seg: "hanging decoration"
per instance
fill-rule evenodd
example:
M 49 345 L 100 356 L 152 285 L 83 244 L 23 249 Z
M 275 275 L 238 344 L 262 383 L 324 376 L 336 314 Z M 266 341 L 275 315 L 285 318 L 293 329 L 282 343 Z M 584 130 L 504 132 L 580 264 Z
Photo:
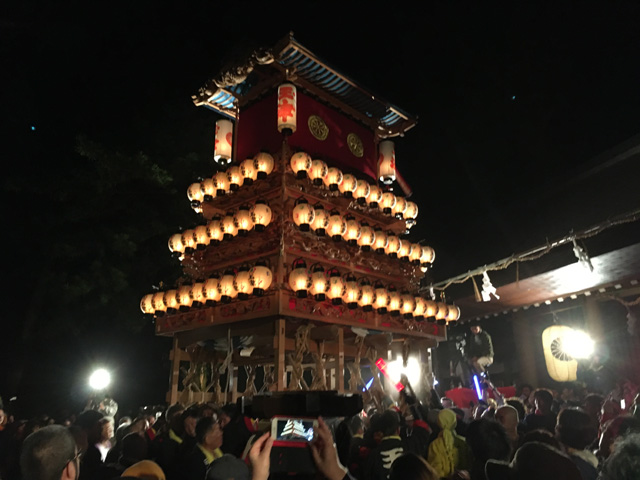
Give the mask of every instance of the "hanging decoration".
M 395 155 L 395 149 L 393 141 L 386 140 L 379 143 L 378 175 L 381 183 L 390 184 L 394 182 L 396 178 Z
M 296 87 L 292 84 L 286 83 L 279 86 L 278 91 L 277 123 L 278 131 L 286 135 L 289 135 L 295 133 L 297 125 L 297 94 Z
M 233 130 L 233 124 L 231 121 L 224 119 L 216 121 L 214 149 L 214 160 L 221 165 L 225 165 L 230 163 L 232 158 Z

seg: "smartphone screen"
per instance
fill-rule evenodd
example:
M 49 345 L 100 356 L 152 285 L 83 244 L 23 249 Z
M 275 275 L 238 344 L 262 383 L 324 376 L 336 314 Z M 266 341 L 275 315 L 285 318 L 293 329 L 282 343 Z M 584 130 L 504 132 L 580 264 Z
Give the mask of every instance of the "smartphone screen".
M 313 440 L 315 430 L 318 424 L 317 419 L 308 418 L 274 417 L 272 420 L 272 429 L 271 436 L 277 442 L 305 443 Z

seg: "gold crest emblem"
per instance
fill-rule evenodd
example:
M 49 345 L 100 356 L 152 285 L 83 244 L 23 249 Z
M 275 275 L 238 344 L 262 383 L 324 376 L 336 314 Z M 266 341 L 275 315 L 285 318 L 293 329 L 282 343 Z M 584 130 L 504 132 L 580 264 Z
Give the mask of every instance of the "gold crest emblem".
M 364 151 L 363 145 L 362 141 L 359 136 L 353 133 L 349 133 L 347 137 L 347 143 L 351 153 L 357 157 L 363 157 Z
M 308 126 L 311 133 L 316 139 L 323 141 L 327 139 L 329 132 L 328 127 L 322 118 L 316 115 L 311 115 L 308 119 Z

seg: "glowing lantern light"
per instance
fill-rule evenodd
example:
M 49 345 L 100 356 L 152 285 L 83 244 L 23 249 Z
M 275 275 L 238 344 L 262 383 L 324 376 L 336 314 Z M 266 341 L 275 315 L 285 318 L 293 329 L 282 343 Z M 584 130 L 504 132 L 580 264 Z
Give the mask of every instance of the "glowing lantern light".
M 215 216 L 207 225 L 207 232 L 213 244 L 216 244 L 223 240 L 223 233 L 221 219 L 219 216 Z
M 359 296 L 358 304 L 365 312 L 369 312 L 373 310 L 373 302 L 375 297 L 375 293 L 374 289 L 369 280 L 365 278 L 361 278 L 359 282 L 360 298 Z
M 235 225 L 234 218 L 234 211 L 228 211 L 222 219 L 221 223 L 223 235 L 224 240 L 229 240 L 238 234 L 237 229 Z
M 558 382 L 571 382 L 577 380 L 577 372 L 578 362 L 576 358 L 571 355 L 566 351 L 565 344 L 571 343 L 571 337 L 576 331 L 570 327 L 562 325 L 554 325 L 545 329 L 542 334 L 542 341 L 545 360 L 547 370 L 551 378 Z
M 253 294 L 257 296 L 262 296 L 266 290 L 270 287 L 273 279 L 273 274 L 264 261 L 259 261 L 249 270 L 250 278 L 249 276 L 250 282 L 253 288 Z
M 248 185 L 252 185 L 254 181 L 258 178 L 257 176 L 258 172 L 254 164 L 254 159 L 247 159 L 240 163 L 240 172 L 244 179 L 244 184 Z
M 432 300 L 425 300 L 425 311 L 424 315 L 431 323 L 435 322 L 435 316 L 438 310 L 438 307 L 436 302 Z
M 239 187 L 243 185 L 244 181 L 244 177 L 239 166 L 235 165 L 228 168 L 226 172 L 227 177 L 229 181 L 229 187 L 231 191 L 238 191 Z
M 155 309 L 153 305 L 153 294 L 147 294 L 141 299 L 140 306 L 141 311 L 145 314 L 153 314 L 155 313 Z
M 307 296 L 307 292 L 310 286 L 310 276 L 307 270 L 306 264 L 303 259 L 298 259 L 293 262 L 292 270 L 289 274 L 288 282 L 290 287 L 296 294 L 297 298 L 304 298 Z
M 437 309 L 435 315 L 436 323 L 439 325 L 446 325 L 446 319 L 448 312 L 448 306 L 443 302 L 438 302 L 436 303 Z
M 374 230 L 366 222 L 362 222 L 360 232 L 360 236 L 358 240 L 358 244 L 363 251 L 370 251 L 373 244 L 374 244 L 376 237 Z
M 192 304 L 192 301 L 190 293 L 191 289 L 191 285 L 186 284 L 179 287 L 177 291 L 177 296 L 179 305 L 179 309 L 181 312 L 185 312 L 189 310 Z
M 254 166 L 257 173 L 257 179 L 265 179 L 273 170 L 275 163 L 273 156 L 266 152 L 259 152 L 254 159 Z
M 396 203 L 392 210 L 393 215 L 397 218 L 402 219 L 404 218 L 404 214 L 407 208 L 407 200 L 403 197 L 398 197 L 397 195 L 396 199 Z
M 393 258 L 397 258 L 397 254 L 400 249 L 402 242 L 396 234 L 390 231 L 387 234 L 387 238 L 388 242 L 385 251 L 385 253 Z
M 420 258 L 420 264 L 425 267 L 431 264 L 432 264 L 435 259 L 435 252 L 431 247 L 427 246 L 422 246 L 422 250 Z
M 316 159 L 312 161 L 311 167 L 309 170 L 309 176 L 315 186 L 321 186 L 328 174 L 328 166 L 324 161 Z
M 324 183 L 329 189 L 331 191 L 339 191 L 339 186 L 343 180 L 343 174 L 338 168 L 332 167 L 328 169 L 327 175 L 323 179 Z
M 189 254 L 193 253 L 196 246 L 195 236 L 195 231 L 192 229 L 188 229 L 183 232 L 182 237 L 182 241 L 185 247 L 185 253 Z
M 357 187 L 357 181 L 356 177 L 350 174 L 344 174 L 341 183 L 339 183 L 338 188 L 340 192 L 345 197 L 349 198 L 353 197 L 353 195 Z
M 400 310 L 402 303 L 401 296 L 399 292 L 397 292 L 396 288 L 392 286 L 388 286 L 389 298 L 389 303 L 388 310 L 392 316 L 397 316 L 400 314 Z
M 310 292 L 314 297 L 315 301 L 324 301 L 326 297 L 326 293 L 328 288 L 328 280 L 323 267 L 318 264 L 316 264 L 311 267 L 311 283 Z
M 202 191 L 201 183 L 193 183 L 188 187 L 187 191 L 187 195 L 191 203 L 192 208 L 198 207 L 204 199 L 204 195 Z
M 333 305 L 340 305 L 342 302 L 342 298 L 345 292 L 345 286 L 339 271 L 334 268 L 327 272 L 329 276 L 329 285 L 327 293 L 327 296 L 331 301 Z
M 216 192 L 217 196 L 221 196 L 226 194 L 230 190 L 229 180 L 225 172 L 219 171 L 213 177 L 213 182 L 216 188 Z
M 166 313 L 167 308 L 164 301 L 165 292 L 158 292 L 154 294 L 153 293 L 153 297 L 152 301 L 156 316 L 162 316 Z
M 246 236 L 253 227 L 254 223 L 251 215 L 249 206 L 243 205 L 245 206 L 240 206 L 238 210 L 234 213 L 234 224 L 237 229 L 238 234 L 242 236 Z
M 418 206 L 414 202 L 408 201 L 407 203 L 407 207 L 402 217 L 406 220 L 408 225 L 413 225 L 416 223 L 415 220 L 418 214 Z
M 352 215 L 347 215 L 346 219 L 346 228 L 343 237 L 350 245 L 357 245 L 358 240 L 361 235 L 361 228 L 359 223 Z
M 205 304 L 208 306 L 212 306 L 216 304 L 221 299 L 221 295 L 219 289 L 219 278 L 216 276 L 212 276 L 206 280 L 203 287 L 203 292 L 205 300 Z
M 408 260 L 412 252 L 413 246 L 414 245 L 409 242 L 410 241 L 405 240 L 401 241 L 400 247 L 397 254 L 398 258 L 404 260 Z
M 376 281 L 374 286 L 375 300 L 374 305 L 377 310 L 378 314 L 383 314 L 387 313 L 387 308 L 389 304 L 390 299 L 388 290 L 380 281 Z
M 404 292 L 401 296 L 401 312 L 404 316 L 405 319 L 412 319 L 413 315 L 416 305 L 414 296 L 408 292 Z
M 168 242 L 169 250 L 176 256 L 180 256 L 185 253 L 185 247 L 184 243 L 182 239 L 182 234 L 177 233 L 171 236 Z
M 256 231 L 260 232 L 264 231 L 271 221 L 272 216 L 272 212 L 267 202 L 264 200 L 258 199 L 254 205 L 251 209 L 251 217 Z
M 201 250 L 205 249 L 208 244 L 210 243 L 210 239 L 208 233 L 207 226 L 203 225 L 198 225 L 194 230 L 194 234 L 196 242 L 196 246 L 197 250 Z
M 459 308 L 455 305 L 448 305 L 448 310 L 446 318 L 447 325 L 456 326 L 460 316 L 461 313 Z
M 370 185 L 370 192 L 366 200 L 367 203 L 370 208 L 378 208 L 380 202 L 382 198 L 382 190 L 376 185 Z
M 244 265 L 239 268 L 235 276 L 234 281 L 234 287 L 237 292 L 237 295 L 240 300 L 246 300 L 250 297 L 248 296 L 253 292 L 253 288 L 250 281 L 250 275 L 248 266 Z
M 374 242 L 373 247 L 377 253 L 385 253 L 386 249 L 388 245 L 388 236 L 381 228 L 377 228 L 374 233 L 375 233 L 375 238 Z
M 314 220 L 311 227 L 318 236 L 324 236 L 329 223 L 329 214 L 325 208 L 319 203 L 314 206 Z
M 307 172 L 311 169 L 312 163 L 312 159 L 307 153 L 303 152 L 298 152 L 293 154 L 290 160 L 290 165 L 293 171 L 296 175 L 296 179 L 303 179 L 307 177 Z
M 358 283 L 356 277 L 350 273 L 345 276 L 344 280 L 345 288 L 343 299 L 349 309 L 353 309 L 357 308 L 360 297 L 360 291 Z
M 371 190 L 371 186 L 364 180 L 358 179 L 356 184 L 356 188 L 353 193 L 353 197 L 357 200 L 358 203 L 362 205 L 366 204 L 368 198 Z
M 176 289 L 172 289 L 165 292 L 164 298 L 164 302 L 167 308 L 167 313 L 172 314 L 177 312 L 179 307 L 178 296 L 178 292 Z
M 392 210 L 395 206 L 396 202 L 397 202 L 396 197 L 392 192 L 387 191 L 382 194 L 380 203 L 380 207 L 382 208 L 383 213 L 388 215 L 392 214 Z
M 424 316 L 426 309 L 426 301 L 421 297 L 417 296 L 414 298 L 415 306 L 413 313 L 413 316 L 415 320 L 420 321 L 424 320 Z
M 192 308 L 199 308 L 203 306 L 204 301 L 203 288 L 204 284 L 201 282 L 197 282 L 192 285 L 190 291 L 190 295 L 192 302 Z
M 395 157 L 394 142 L 386 140 L 379 143 L 378 173 L 380 181 L 385 184 L 390 184 L 394 182 L 396 178 L 395 161 Z
M 235 274 L 233 270 L 228 270 L 224 272 L 224 273 L 218 284 L 218 290 L 220 294 L 220 298 L 223 303 L 229 303 L 232 299 L 236 297 L 238 292 L 236 291 L 234 283 L 235 278 Z
M 278 91 L 278 104 L 277 108 L 278 120 L 278 131 L 283 133 L 285 135 L 290 135 L 296 131 L 297 121 L 297 96 L 296 87 L 292 84 L 286 83 L 279 86 Z
M 411 251 L 408 258 L 411 263 L 415 264 L 419 264 L 423 249 L 421 245 L 419 244 L 412 244 L 411 249 Z
M 233 125 L 231 121 L 222 119 L 217 121 L 216 122 L 215 138 L 214 151 L 214 160 L 222 165 L 231 163 L 233 138 Z
M 315 218 L 315 213 L 314 209 L 308 202 L 305 198 L 298 198 L 295 203 L 292 213 L 294 223 L 299 227 L 301 231 L 306 232 L 310 230 L 310 226 L 313 222 Z
M 334 241 L 340 241 L 346 231 L 346 223 L 345 221 L 338 211 L 334 210 L 330 214 L 329 219 L 329 223 L 327 229 L 328 233 Z
M 201 190 L 203 194 L 204 201 L 212 201 L 216 196 L 216 187 L 214 182 L 212 178 L 207 178 L 201 182 Z

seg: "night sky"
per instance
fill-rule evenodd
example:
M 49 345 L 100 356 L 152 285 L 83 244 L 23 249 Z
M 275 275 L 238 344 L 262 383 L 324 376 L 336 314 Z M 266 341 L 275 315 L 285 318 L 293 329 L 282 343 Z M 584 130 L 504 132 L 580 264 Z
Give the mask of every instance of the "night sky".
M 227 63 L 259 46 L 270 46 L 291 30 L 302 44 L 342 72 L 384 98 L 419 117 L 419 124 L 396 142 L 398 168 L 410 182 L 421 213 L 411 238 L 426 240 L 438 253 L 432 276 L 436 282 L 524 249 L 640 206 L 632 177 L 609 178 L 601 191 L 579 192 L 598 209 L 564 199 L 565 184 L 595 165 L 591 159 L 640 132 L 640 5 L 636 2 L 554 2 L 549 5 L 504 3 L 425 2 L 422 11 L 397 7 L 398 3 L 314 2 L 177 2 L 172 7 L 140 0 L 136 2 L 15 2 L 0 14 L 0 74 L 4 173 L 2 183 L 5 252 L 0 391 L 5 403 L 16 393 L 26 413 L 84 402 L 86 373 L 96 364 L 106 364 L 119 373 L 113 393 L 126 405 L 163 401 L 168 375 L 168 341 L 153 336 L 153 324 L 139 314 L 138 301 L 158 281 L 173 282 L 179 272 L 166 247 L 168 235 L 197 221 L 185 196 L 186 187 L 197 177 L 211 175 L 212 135 L 216 114 L 192 104 L 191 95 Z

